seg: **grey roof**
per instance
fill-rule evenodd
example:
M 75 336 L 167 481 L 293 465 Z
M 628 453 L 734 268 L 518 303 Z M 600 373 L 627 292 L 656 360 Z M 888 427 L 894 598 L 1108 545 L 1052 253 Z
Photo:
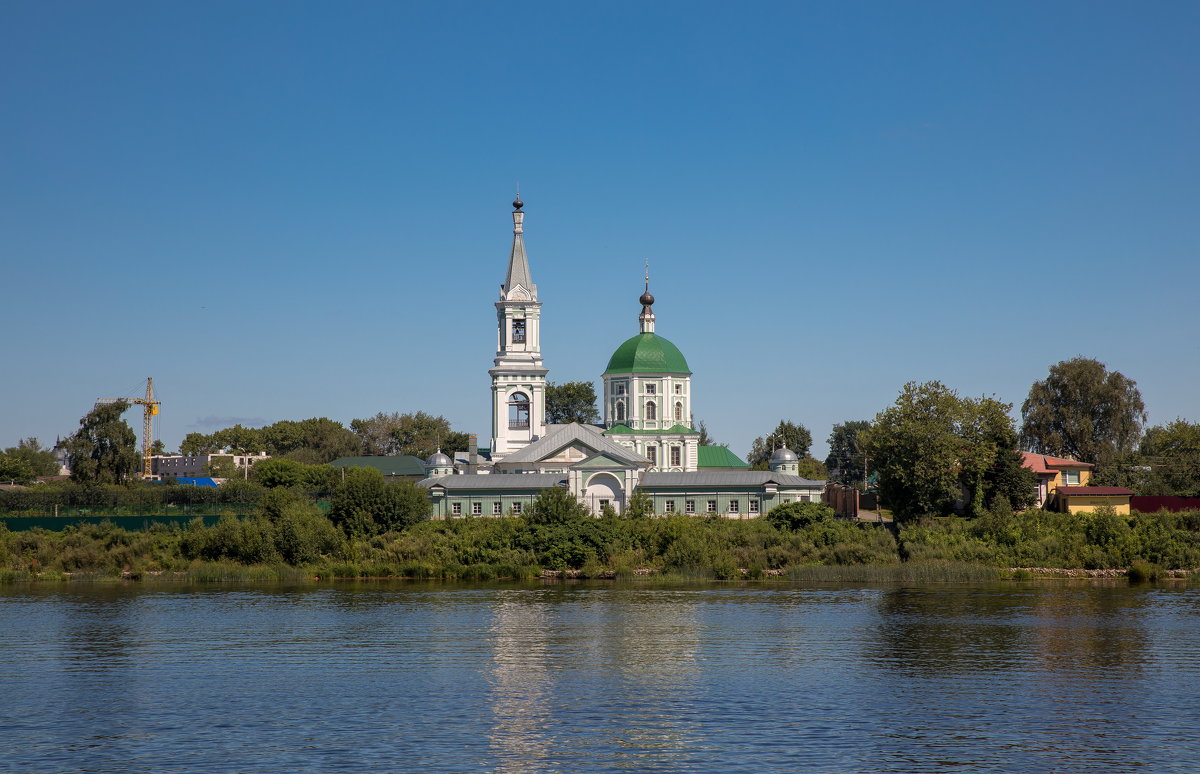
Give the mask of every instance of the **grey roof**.
M 798 457 L 795 452 L 789 449 L 785 446 L 774 451 L 770 459 L 771 462 L 793 462 L 798 461 Z
M 643 475 L 641 485 L 647 487 L 749 486 L 761 486 L 771 482 L 783 487 L 823 487 L 825 482 L 807 479 L 792 475 L 766 471 L 742 470 L 701 470 L 694 472 L 650 472 Z
M 426 465 L 433 467 L 443 467 L 453 465 L 453 461 L 446 455 L 439 450 L 426 461 Z
M 540 490 L 565 485 L 567 478 L 562 474 L 478 474 L 474 475 L 458 475 L 427 478 L 418 482 L 419 486 L 430 488 L 436 485 L 451 490 L 495 490 L 499 489 Z
M 550 456 L 573 442 L 578 442 L 608 456 L 631 465 L 648 465 L 649 461 L 632 450 L 603 436 L 593 426 L 576 423 L 557 425 L 558 429 L 529 444 L 523 448 L 503 458 L 501 464 L 513 462 L 536 462 Z

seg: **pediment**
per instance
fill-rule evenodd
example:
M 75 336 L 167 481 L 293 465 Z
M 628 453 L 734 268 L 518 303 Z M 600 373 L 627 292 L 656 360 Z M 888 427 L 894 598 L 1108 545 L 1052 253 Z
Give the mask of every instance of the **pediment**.
M 626 463 L 622 462 L 604 454 L 597 454 L 573 467 L 584 469 L 590 468 L 626 468 L 631 467 Z
M 532 297 L 530 292 L 519 283 L 507 292 L 507 300 L 514 301 L 521 301 L 530 300 Z
M 542 463 L 560 463 L 570 465 L 580 462 L 592 455 L 596 453 L 595 449 L 579 442 L 575 442 L 570 444 L 549 456 L 538 461 Z

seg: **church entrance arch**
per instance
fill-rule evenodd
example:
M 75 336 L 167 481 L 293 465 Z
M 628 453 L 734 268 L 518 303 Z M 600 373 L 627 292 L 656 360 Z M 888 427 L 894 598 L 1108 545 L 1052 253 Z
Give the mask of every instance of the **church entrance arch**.
M 592 476 L 586 484 L 585 504 L 593 514 L 600 514 L 605 504 L 609 505 L 618 513 L 622 512 L 624 505 L 624 494 L 620 482 L 617 477 L 609 473 L 599 473 Z

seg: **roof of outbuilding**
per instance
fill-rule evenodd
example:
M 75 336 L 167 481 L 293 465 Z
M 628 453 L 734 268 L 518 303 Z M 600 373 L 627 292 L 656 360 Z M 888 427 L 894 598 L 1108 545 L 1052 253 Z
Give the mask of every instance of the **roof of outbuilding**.
M 541 490 L 565 485 L 567 478 L 562 474 L 479 474 L 475 475 L 458 475 L 429 478 L 419 481 L 418 485 L 427 488 L 438 486 L 451 490 Z
M 1059 494 L 1070 496 L 1079 495 L 1089 495 L 1130 496 L 1134 494 L 1132 490 L 1121 487 L 1089 486 L 1069 486 L 1065 487 L 1059 486 L 1056 491 Z
M 750 468 L 749 464 L 744 461 L 726 447 L 722 446 L 700 446 L 698 449 L 697 466 L 702 469 L 709 468 Z
M 669 472 L 647 473 L 642 477 L 641 486 L 648 487 L 689 487 L 712 486 L 759 486 L 769 483 L 787 487 L 824 487 L 824 481 L 806 479 L 796 476 L 768 471 L 738 470 L 702 470 L 694 472 Z
M 593 427 L 576 423 L 560 425 L 556 431 L 548 434 L 502 459 L 500 463 L 523 462 L 536 462 L 550 456 L 574 442 L 578 442 L 610 457 L 634 465 L 647 465 L 648 461 L 630 449 L 604 437 Z
M 691 374 L 686 360 L 680 350 L 668 340 L 654 333 L 639 333 L 622 343 L 611 357 L 604 374 L 627 373 L 654 373 Z
M 333 468 L 369 467 L 380 470 L 384 475 L 415 476 L 425 477 L 425 463 L 419 457 L 408 455 L 397 455 L 393 456 L 359 456 L 343 457 L 328 463 Z

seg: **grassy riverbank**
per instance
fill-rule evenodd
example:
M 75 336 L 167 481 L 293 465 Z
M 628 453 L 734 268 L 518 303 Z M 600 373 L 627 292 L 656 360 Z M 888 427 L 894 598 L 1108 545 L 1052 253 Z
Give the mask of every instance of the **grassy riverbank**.
M 420 522 L 403 530 L 366 537 L 348 537 L 315 507 L 293 506 L 244 519 L 227 518 L 210 527 L 196 521 L 183 528 L 154 527 L 144 531 L 128 531 L 109 524 L 82 525 L 57 532 L 36 529 L 17 532 L 0 531 L 0 580 L 184 578 L 194 580 L 292 580 L 318 578 L 388 577 L 438 579 L 489 579 L 542 577 L 631 578 L 645 575 L 721 579 L 774 577 L 797 580 L 886 581 L 975 580 L 1054 573 L 1046 569 L 1135 571 L 1148 579 L 1200 566 L 1200 512 L 1120 516 L 1109 511 L 1075 516 L 1033 510 L 1024 514 L 996 513 L 977 519 L 934 519 L 901 526 L 895 533 L 885 525 L 822 520 L 792 529 L 761 519 L 743 521 L 682 516 L 639 519 L 583 519 L 541 524 L 521 518 L 474 518 Z M 1032 572 L 1012 568 L 1044 568 Z

